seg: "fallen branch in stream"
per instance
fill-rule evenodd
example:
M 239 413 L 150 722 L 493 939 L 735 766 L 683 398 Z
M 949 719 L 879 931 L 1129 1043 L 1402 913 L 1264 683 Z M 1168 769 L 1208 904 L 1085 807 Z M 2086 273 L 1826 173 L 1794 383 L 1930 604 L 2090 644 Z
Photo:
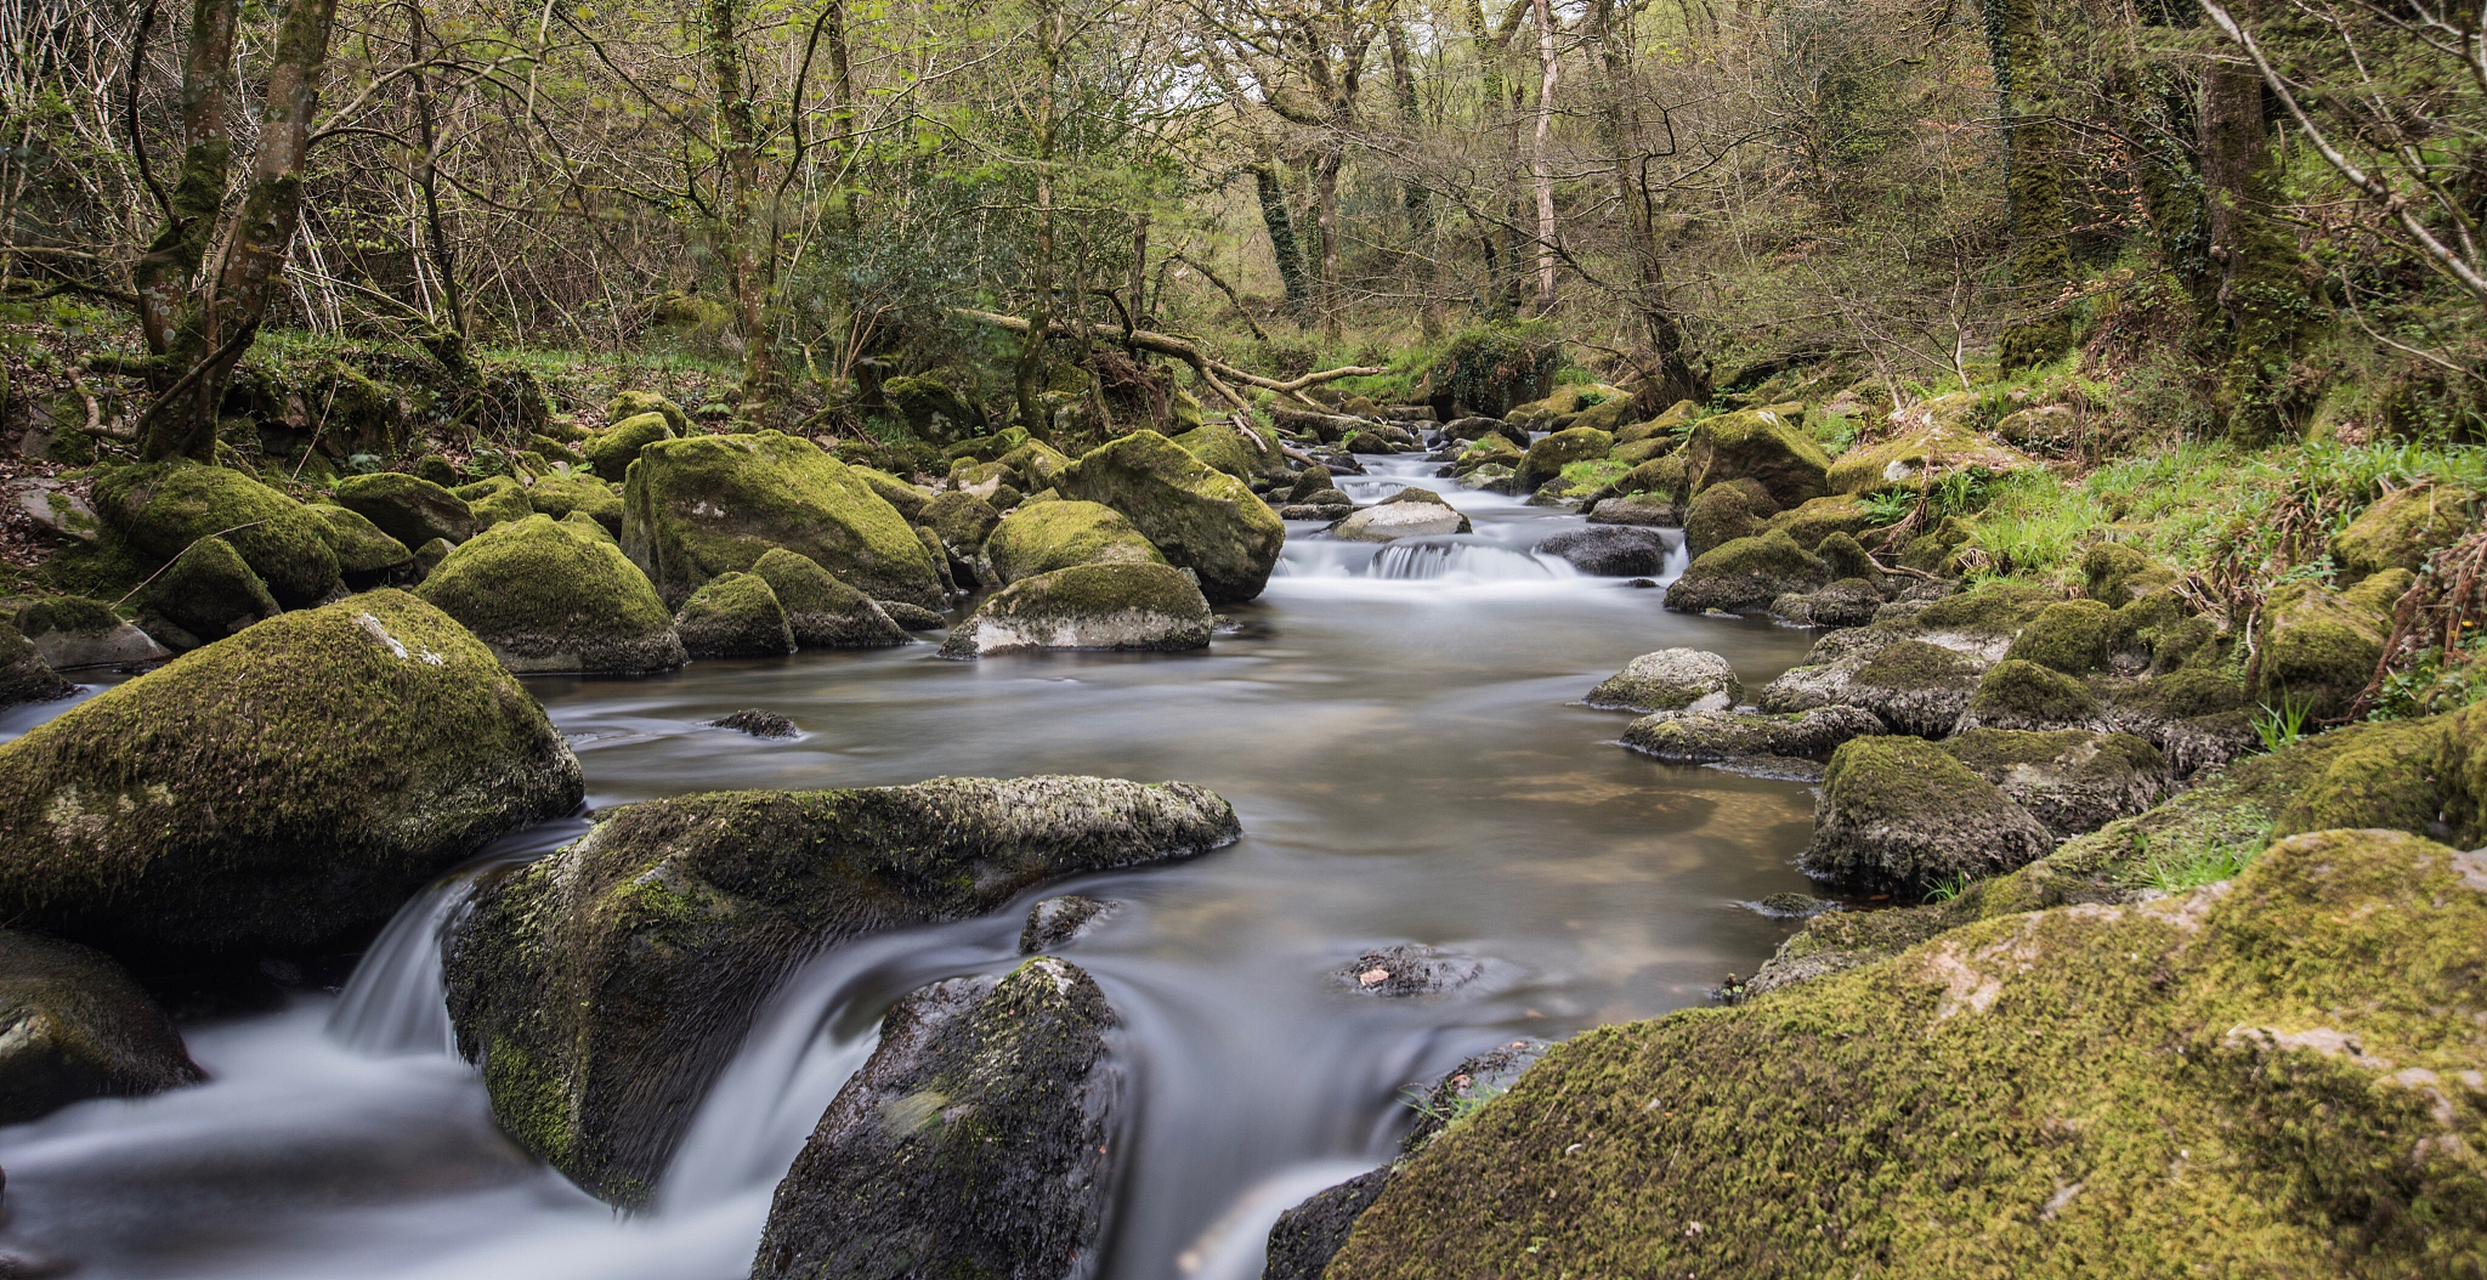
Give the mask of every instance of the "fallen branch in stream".
M 1229 383 L 1238 383 L 1287 396 L 1319 413 L 1330 410 L 1302 393 L 1310 387 L 1348 377 L 1380 375 L 1389 371 L 1384 367 L 1348 366 L 1306 374 L 1293 380 L 1282 381 L 1253 374 L 1216 358 L 1194 342 L 1153 331 L 1133 328 L 1126 337 L 1131 347 L 1181 359 L 1237 409 L 1249 409 L 1250 405 Z M 1081 321 L 1060 320 L 1049 323 L 1049 336 L 1088 337 L 1122 344 L 1127 335 L 1119 328 L 1091 325 Z M 1032 325 L 1025 318 L 967 308 L 951 308 L 951 314 L 1025 335 Z

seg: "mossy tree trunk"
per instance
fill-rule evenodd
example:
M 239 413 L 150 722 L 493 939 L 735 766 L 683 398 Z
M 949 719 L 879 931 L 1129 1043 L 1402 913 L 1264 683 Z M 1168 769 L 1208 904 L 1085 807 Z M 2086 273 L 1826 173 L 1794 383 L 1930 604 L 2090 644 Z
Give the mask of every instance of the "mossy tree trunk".
M 2215 60 L 2204 75 L 2199 114 L 2204 250 L 2210 264 L 2217 323 L 2224 332 L 2227 357 L 2214 393 L 2214 407 L 2229 435 L 2256 444 L 2276 437 L 2303 413 L 2312 396 L 2294 378 L 2299 354 L 2327 328 L 2328 320 L 2313 302 L 2311 283 L 2293 234 L 2270 215 L 2277 204 L 2280 161 L 2263 107 L 2264 85 L 2254 67 Z
M 1056 92 L 1066 36 L 1063 14 L 1053 0 L 1039 0 L 1037 29 L 1042 77 L 1028 121 L 1035 146 L 1036 204 L 1037 221 L 1031 283 L 1033 298 L 1015 372 L 1015 390 L 1022 427 L 1041 434 L 1048 425 L 1042 395 L 1045 383 L 1045 349 L 1051 333 L 1051 315 L 1055 300 L 1055 221 L 1053 163 L 1058 131 Z
M 776 256 L 772 220 L 761 207 L 765 198 L 760 186 L 757 112 L 745 71 L 739 38 L 740 0 L 710 0 L 707 13 L 710 70 L 720 132 L 718 144 L 728 186 L 722 209 L 739 322 L 745 346 L 745 371 L 739 413 L 748 420 L 765 421 L 776 379 L 769 308 Z
M 162 336 L 164 358 L 156 366 L 165 381 L 141 422 L 141 456 L 149 461 L 184 455 L 212 461 L 218 410 L 227 381 L 262 324 L 300 218 L 304 167 L 337 0 L 288 0 L 273 45 L 253 164 L 241 200 L 217 230 L 211 211 L 221 206 L 221 185 L 206 187 L 211 176 L 222 173 L 217 153 L 231 154 L 224 104 L 231 94 L 230 71 L 203 65 L 212 56 L 230 57 L 237 0 L 200 0 L 198 18 L 208 33 L 193 36 L 184 74 L 185 130 L 197 129 L 186 149 L 182 187 L 199 187 L 175 201 L 176 218 L 158 242 L 169 250 L 147 277 L 169 336 L 151 331 L 151 346 Z M 182 209 L 211 228 L 197 249 L 221 240 L 225 257 L 210 279 L 183 292 L 178 310 L 161 314 L 174 293 L 192 226 L 182 223 Z M 197 259 L 188 259 L 191 276 L 200 270 Z
M 1262 219 L 1269 238 L 1289 309 L 1300 321 L 1309 314 L 1309 297 L 1303 253 L 1285 197 L 1283 182 L 1274 162 L 1264 162 L 1251 165 Z
M 1661 408 L 1683 398 L 1706 402 L 1711 392 L 1708 378 L 1691 367 L 1679 315 L 1671 300 L 1660 242 L 1656 203 L 1648 189 L 1640 137 L 1640 121 L 1631 97 L 1633 59 L 1631 46 L 1630 9 L 1622 0 L 1590 0 L 1590 37 L 1597 50 L 1601 76 L 1600 124 L 1613 166 L 1618 201 L 1626 217 L 1637 291 L 1629 300 L 1641 318 L 1650 345 L 1652 385 L 1645 389 Z
M 1420 315 L 1421 331 L 1428 342 L 1439 339 L 1445 328 L 1438 292 L 1437 247 L 1431 191 L 1417 174 L 1403 177 L 1403 203 L 1407 224 L 1409 266 L 1423 300 Z M 1394 90 L 1402 124 L 1412 139 L 1423 129 L 1423 118 L 1409 42 L 1403 23 L 1395 19 L 1385 26 L 1384 34 L 1391 63 Z
M 2010 229 L 2009 274 L 2012 316 L 1999 341 L 1999 358 L 2007 370 L 2041 364 L 2061 354 L 2070 342 L 2069 322 L 2060 310 L 2060 296 L 2072 273 L 2063 203 L 2062 132 L 2037 99 L 2045 60 L 2036 0 L 1984 0 L 1984 13 L 2004 130 Z

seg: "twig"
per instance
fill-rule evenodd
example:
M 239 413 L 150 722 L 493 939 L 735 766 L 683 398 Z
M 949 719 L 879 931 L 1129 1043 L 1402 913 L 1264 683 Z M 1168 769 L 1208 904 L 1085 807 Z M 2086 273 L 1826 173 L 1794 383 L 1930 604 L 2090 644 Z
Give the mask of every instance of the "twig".
M 207 534 L 193 540 L 157 570 L 112 603 L 116 607 L 126 602 L 181 559 L 188 551 L 207 539 L 218 537 L 269 522 L 275 517 L 267 517 Z

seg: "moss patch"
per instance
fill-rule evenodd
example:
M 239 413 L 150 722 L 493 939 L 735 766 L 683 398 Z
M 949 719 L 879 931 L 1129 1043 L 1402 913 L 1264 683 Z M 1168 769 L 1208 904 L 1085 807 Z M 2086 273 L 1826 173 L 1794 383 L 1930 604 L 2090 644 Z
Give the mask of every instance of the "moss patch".
M 452 550 L 414 592 L 470 629 L 513 671 L 645 672 L 681 666 L 685 651 L 672 630 L 672 616 L 643 574 L 608 539 L 548 516 L 539 515 L 495 527 Z
M 124 467 L 102 473 L 94 483 L 94 502 L 101 518 L 134 547 L 160 562 L 173 558 L 199 539 L 223 536 L 282 604 L 293 608 L 318 602 L 337 586 L 340 568 L 319 520 L 291 499 L 236 470 L 177 461 Z
M 1260 594 L 1285 540 L 1285 527 L 1273 511 L 1237 479 L 1212 470 L 1155 432 L 1139 431 L 1090 451 L 1056 477 L 1057 487 L 1065 498 L 1102 504 L 1122 514 L 1172 565 L 1194 569 L 1204 595 L 1213 604 L 1243 602 Z

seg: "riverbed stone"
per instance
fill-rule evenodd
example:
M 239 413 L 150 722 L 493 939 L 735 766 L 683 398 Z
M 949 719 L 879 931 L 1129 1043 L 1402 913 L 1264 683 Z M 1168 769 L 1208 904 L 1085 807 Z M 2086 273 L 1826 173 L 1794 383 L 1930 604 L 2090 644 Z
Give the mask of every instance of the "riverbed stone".
M 1122 903 L 1076 895 L 1063 895 L 1041 900 L 1030 908 L 1017 944 L 1022 955 L 1033 955 L 1065 947 L 1099 928 L 1121 910 Z
M 1165 564 L 1165 557 L 1127 518 L 1110 508 L 1094 502 L 1064 500 L 1032 505 L 1011 513 L 996 526 L 984 544 L 984 553 L 995 574 L 1005 584 L 1076 565 L 1122 563 Z
M 885 647 L 910 643 L 907 632 L 868 596 L 838 580 L 808 558 L 783 548 L 772 548 L 755 562 L 750 572 L 767 583 L 784 612 L 796 645 L 801 649 Z
M 2025 810 L 2058 839 L 2092 832 L 2115 820 L 2144 812 L 2165 798 L 2174 787 L 2163 757 L 2155 747 L 2135 735 L 2063 730 L 2048 732 L 1976 729 L 1943 741 L 1940 748 L 1989 782 Z
M 1985 666 L 1972 656 L 1919 640 L 1905 639 L 1883 647 L 1856 667 L 1837 699 L 1870 710 L 1898 732 L 1937 738 L 1951 733 L 1975 697 Z
M 1193 569 L 1204 597 L 1213 605 L 1238 603 L 1260 595 L 1283 547 L 1286 532 L 1281 519 L 1240 481 L 1211 469 L 1154 431 L 1133 432 L 1086 453 L 1054 479 L 1063 497 L 1102 504 L 1124 515 L 1174 567 Z
M 37 600 L 20 610 L 14 623 L 45 663 L 55 671 L 159 661 L 172 657 L 171 651 L 122 618 L 105 602 L 74 596 L 60 596 Z M 48 688 L 38 680 L 27 686 L 31 689 Z
M 1653 714 L 1632 722 L 1621 737 L 1624 746 L 1666 762 L 1695 763 L 1759 756 L 1803 758 L 1822 757 L 1852 738 L 1885 734 L 1890 730 L 1872 713 L 1856 707 L 1835 704 L 1798 713 L 1776 714 L 1720 710 L 1701 710 Z
M 1538 543 L 1535 551 L 1563 559 L 1585 575 L 1613 577 L 1654 576 L 1663 572 L 1674 549 L 1681 545 L 1681 536 L 1628 525 L 1594 526 L 1560 532 Z
M 2104 709 L 2087 685 L 2061 671 L 2019 658 L 2008 658 L 1983 674 L 1955 726 L 1962 732 L 1978 729 L 2033 731 L 2100 728 L 2104 723 Z
M 681 412 L 677 408 L 671 417 L 659 410 L 650 410 L 619 418 L 584 444 L 579 451 L 597 476 L 604 481 L 619 484 L 626 480 L 629 468 L 647 445 L 689 434 L 687 418 L 677 422 Z
M 92 486 L 96 508 L 105 525 L 158 563 L 172 559 L 202 538 L 223 536 L 283 606 L 294 608 L 316 604 L 338 587 L 340 568 L 319 520 L 292 499 L 237 470 L 182 461 L 123 466 L 100 473 Z
M 1125 1138 L 1124 1068 L 1109 1040 L 1122 1022 L 1094 980 L 1070 962 L 1040 956 L 1006 975 L 952 979 L 909 994 L 885 1017 L 873 1057 L 841 1090 L 777 1189 L 752 1270 L 754 1280 L 809 1280 L 822 1276 L 975 1276 L 1028 1280 L 1069 1280 L 1095 1274 L 1117 1187 L 1118 1152 Z
M 730 658 L 780 656 L 794 653 L 796 644 L 786 613 L 766 579 L 754 573 L 729 572 L 708 580 L 688 598 L 674 616 L 673 625 L 686 653 L 693 658 Z
M 1731 611 L 1764 607 L 1784 594 L 1810 592 L 1831 584 L 1832 578 L 1828 565 L 1796 544 L 1783 530 L 1762 535 L 1736 539 L 1697 556 L 1667 592 L 1666 608 L 1692 613 L 1712 609 Z
M 1443 994 L 1460 989 L 1484 975 L 1483 963 L 1422 944 L 1398 944 L 1369 950 L 1330 972 L 1331 982 L 1353 992 L 1374 997 L 1401 998 Z
M 1625 710 L 1643 714 L 1684 709 L 1706 699 L 1732 706 L 1743 697 L 1743 687 L 1729 661 L 1714 652 L 1685 648 L 1671 648 L 1634 657 L 1621 671 L 1598 684 L 1585 698 L 1587 706 L 1604 710 Z
M 541 515 L 497 526 L 452 549 L 414 593 L 465 625 L 513 672 L 642 673 L 680 667 L 687 656 L 670 614 L 644 575 L 610 541 L 564 521 Z
M 0 1125 L 21 1124 L 76 1101 L 101 1096 L 141 1096 L 198 1082 L 204 1075 L 190 1059 L 174 1025 L 118 963 L 102 953 L 80 945 L 15 930 L 0 929 Z
M 1346 541 L 1389 542 L 1404 537 L 1471 533 L 1471 522 L 1467 516 L 1438 501 L 1432 502 L 1386 502 L 1359 510 L 1345 517 L 1333 531 L 1334 536 Z
M 1532 442 L 1517 467 L 1522 491 L 1532 491 L 1558 476 L 1566 465 L 1603 458 L 1613 449 L 1614 439 L 1611 433 L 1590 427 L 1576 427 L 1555 431 Z
M 1852 739 L 1833 752 L 1817 801 L 1815 840 L 1798 858 L 1798 867 L 1813 877 L 1863 888 L 1918 891 L 1944 882 L 1986 877 L 2015 869 L 2045 855 L 2056 843 L 2027 811 L 1950 754 L 1921 738 L 1893 735 Z
M 194 543 L 157 574 L 135 597 L 143 629 L 178 648 L 192 649 L 236 633 L 283 611 L 267 587 L 225 539 L 210 537 Z
M 365 517 L 343 506 L 313 502 L 304 508 L 322 521 L 332 550 L 338 558 L 341 576 L 350 588 L 367 589 L 401 577 L 412 567 L 413 555 L 410 546 L 390 536 Z
M 78 688 L 57 674 L 36 648 L 14 625 L 0 622 L 0 708 L 70 697 Z
M 1801 405 L 1775 405 L 1707 417 L 1694 424 L 1682 451 L 1689 493 L 1696 497 L 1717 484 L 1739 479 L 1757 480 L 1780 510 L 1795 507 L 1831 492 L 1826 481 L 1829 458 L 1801 424 Z
M 2346 591 L 2335 591 L 2314 580 L 2277 587 L 2269 596 L 2256 626 L 2253 692 L 2257 700 L 2274 707 L 2295 706 L 2316 720 L 2342 713 L 2372 677 L 2392 629 L 2391 610 L 2414 577 L 2406 568 L 2382 571 Z
M 2399 832 L 2326 830 L 2277 842 L 2234 880 L 2145 903 L 2016 912 L 1944 931 L 1886 958 L 1739 1005 L 1598 1029 L 1569 1041 L 1466 1125 L 1401 1168 L 1324 1272 L 1330 1280 L 1411 1280 L 1523 1254 L 1550 1275 L 1845 1275 L 1861 1255 L 1889 1259 L 1890 1274 L 1955 1275 L 1962 1257 L 1999 1275 L 2150 1274 L 2168 1256 L 2215 1274 L 2442 1274 L 2448 1260 L 2487 1253 L 2487 1216 L 2449 1208 L 2487 1202 L 2471 1139 L 2480 1121 L 2475 974 L 2487 967 L 2487 898 L 2477 857 Z M 2013 1227 L 1955 1217 L 1962 1204 L 2012 1206 Z M 1666 1177 L 1650 1177 L 1650 1152 L 1671 1152 Z M 2059 1158 L 2068 1141 L 2088 1155 L 2073 1166 Z
M 1233 842 L 1240 830 L 1231 805 L 1191 784 L 1042 776 L 1004 780 L 947 778 L 907 786 L 799 792 L 746 791 L 697 794 L 610 809 L 582 840 L 478 889 L 472 913 L 448 945 L 445 975 L 460 1052 L 480 1064 L 496 1117 L 513 1137 L 592 1193 L 620 1205 L 644 1204 L 702 1097 L 780 977 L 818 951 L 874 932 L 983 914 L 1045 880 L 1192 855 Z
M 381 532 L 408 548 L 419 547 L 437 537 L 456 545 L 474 536 L 481 528 L 467 502 L 443 486 L 407 473 L 380 472 L 340 478 L 334 488 L 336 504 L 365 518 Z
M 1869 580 L 1851 577 L 1839 579 L 1816 591 L 1784 595 L 1771 602 L 1770 611 L 1774 617 L 1793 625 L 1838 628 L 1861 627 L 1872 621 L 1886 602 L 1880 590 Z
M 1677 502 L 1671 495 L 1660 492 L 1646 492 L 1608 498 L 1598 502 L 1587 518 L 1591 525 L 1675 527 L 1681 524 L 1681 511 Z
M 668 603 L 679 603 L 709 579 L 725 572 L 747 571 L 773 546 L 798 552 L 873 599 L 896 599 L 935 609 L 947 603 L 939 572 L 913 527 L 865 481 L 809 440 L 767 431 L 659 441 L 644 447 L 626 485 L 622 549 L 648 576 Z
M 1165 565 L 1122 563 L 1081 565 L 1020 579 L 989 598 L 967 619 L 952 629 L 940 652 L 944 658 L 976 658 L 1005 652 L 1062 649 L 1177 651 L 1207 647 L 1214 619 L 1204 595 L 1181 573 Z
M 779 713 L 757 708 L 746 708 L 708 722 L 712 726 L 740 732 L 756 738 L 778 740 L 797 738 L 800 731 L 791 719 Z
M 570 812 L 584 793 L 578 761 L 532 697 L 460 623 L 413 596 L 386 588 L 319 608 L 282 614 L 92 698 L 0 748 L 0 910 L 16 924 L 121 952 L 300 948 L 356 937 L 382 923 L 411 892 L 508 830 Z

